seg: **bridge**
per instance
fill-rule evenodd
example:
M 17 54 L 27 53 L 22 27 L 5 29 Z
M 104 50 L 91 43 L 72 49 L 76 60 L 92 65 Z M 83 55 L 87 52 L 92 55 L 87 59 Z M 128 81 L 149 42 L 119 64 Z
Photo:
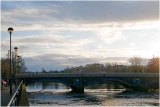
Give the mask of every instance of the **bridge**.
M 106 83 L 106 81 L 111 82 L 109 81 L 118 83 L 123 86 L 127 88 L 129 88 L 140 91 L 146 91 L 149 89 L 159 89 L 159 73 L 30 73 L 28 74 L 17 74 L 16 77 L 17 78 L 24 81 L 25 84 L 27 85 L 38 82 L 49 81 L 56 81 L 64 84 L 72 88 L 73 91 L 84 92 L 84 88 L 89 85 L 99 82 L 103 82 Z

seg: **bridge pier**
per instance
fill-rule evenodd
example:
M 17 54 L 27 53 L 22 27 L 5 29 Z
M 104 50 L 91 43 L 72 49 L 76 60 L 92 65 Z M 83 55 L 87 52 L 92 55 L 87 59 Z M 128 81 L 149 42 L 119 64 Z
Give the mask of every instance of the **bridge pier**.
M 72 86 L 71 89 L 72 87 L 72 91 L 77 92 L 82 92 L 83 94 L 84 90 L 84 87 L 82 86 Z
M 144 92 L 148 91 L 148 88 L 144 87 L 133 87 L 132 89 L 135 91 L 140 91 Z

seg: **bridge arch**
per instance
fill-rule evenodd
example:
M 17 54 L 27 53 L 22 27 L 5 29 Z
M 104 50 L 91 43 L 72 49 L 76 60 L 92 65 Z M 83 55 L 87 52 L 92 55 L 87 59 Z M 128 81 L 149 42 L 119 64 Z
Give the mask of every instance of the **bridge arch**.
M 26 85 L 27 86 L 35 83 L 42 82 L 54 82 L 61 83 L 69 87 L 71 86 L 71 83 L 70 82 L 65 80 L 65 79 L 54 78 L 50 79 L 46 78 L 39 78 L 35 79 L 36 78 L 32 79 L 23 79 L 23 80 Z
M 139 86 L 139 85 L 132 81 L 128 79 L 120 78 L 97 78 L 97 79 L 87 82 L 89 83 L 84 84 L 84 87 L 87 87 L 88 86 L 96 83 L 99 82 L 111 81 L 119 84 L 126 88 L 134 88 L 136 86 L 140 87 Z

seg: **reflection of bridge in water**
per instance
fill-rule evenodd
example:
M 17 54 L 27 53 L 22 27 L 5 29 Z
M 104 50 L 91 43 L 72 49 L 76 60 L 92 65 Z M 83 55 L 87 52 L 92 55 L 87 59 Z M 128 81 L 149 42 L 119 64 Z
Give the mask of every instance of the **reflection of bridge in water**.
M 135 90 L 145 91 L 149 89 L 159 89 L 159 73 L 32 73 L 28 74 L 17 74 L 19 75 L 15 76 L 21 80 L 24 80 L 25 84 L 28 85 L 37 82 L 50 81 L 59 82 L 64 84 L 72 88 L 73 91 L 76 91 L 83 92 L 85 87 L 92 84 L 99 82 L 104 82 L 109 81 L 118 83 L 123 86 L 127 88 L 131 88 Z

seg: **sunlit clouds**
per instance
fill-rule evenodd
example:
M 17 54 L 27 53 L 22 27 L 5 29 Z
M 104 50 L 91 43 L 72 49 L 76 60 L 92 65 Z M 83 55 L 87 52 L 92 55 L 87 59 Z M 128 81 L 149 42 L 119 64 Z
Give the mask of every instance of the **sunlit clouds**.
M 158 1 L 117 1 L 85 2 L 74 2 L 40 1 L 30 2 L 24 1 L 20 2 L 2 1 L 2 8 L 1 12 L 2 24 L 2 33 L 1 48 L 2 57 L 5 57 L 9 49 L 9 35 L 7 31 L 6 31 L 8 27 L 12 26 L 15 30 L 12 36 L 12 49 L 16 46 L 19 48 L 18 53 L 24 57 L 27 65 L 29 69 L 34 71 L 39 70 L 43 67 L 47 69 L 57 69 L 57 70 L 65 68 L 67 66 L 76 66 L 83 65 L 91 63 L 98 63 L 117 62 L 120 64 L 128 64 L 128 58 L 134 56 L 139 56 L 145 58 L 150 58 L 154 55 L 159 57 L 160 53 L 157 51 L 160 50 L 159 45 L 160 38 L 159 35 L 159 5 Z M 113 59 L 117 57 L 117 60 Z

